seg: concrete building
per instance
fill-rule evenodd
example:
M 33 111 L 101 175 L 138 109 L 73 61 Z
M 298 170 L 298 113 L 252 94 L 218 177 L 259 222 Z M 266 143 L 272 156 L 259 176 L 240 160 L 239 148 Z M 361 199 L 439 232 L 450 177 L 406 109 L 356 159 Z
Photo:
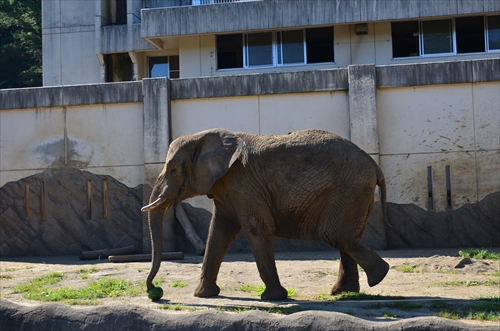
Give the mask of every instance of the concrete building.
M 226 0 L 42 0 L 43 34 L 43 88 L 0 91 L 1 158 L 0 163 L 0 185 L 42 172 L 47 168 L 74 167 L 113 177 L 130 187 L 145 183 L 151 184 L 162 167 L 169 142 L 176 137 L 214 127 L 264 134 L 281 134 L 302 129 L 317 128 L 333 131 L 355 142 L 379 162 L 386 176 L 389 202 L 402 205 L 411 204 L 430 212 L 451 211 L 500 191 L 500 2 L 489 0 L 290 0 L 235 1 Z M 190 200 L 193 205 L 210 209 L 210 202 L 202 197 Z

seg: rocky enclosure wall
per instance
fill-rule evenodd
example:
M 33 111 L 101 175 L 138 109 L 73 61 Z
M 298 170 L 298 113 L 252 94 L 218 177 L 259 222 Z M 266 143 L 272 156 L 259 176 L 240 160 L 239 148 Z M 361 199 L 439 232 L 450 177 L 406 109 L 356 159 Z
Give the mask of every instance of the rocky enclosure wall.
M 24 178 L 16 182 L 9 182 L 0 189 L 0 256 L 51 255 L 79 255 L 81 251 L 117 248 L 134 245 L 137 253 L 148 253 L 150 248 L 148 228 L 145 215 L 139 210 L 149 195 L 150 187 L 141 185 L 131 189 L 110 176 L 98 175 L 72 168 L 47 169 L 42 173 Z M 457 210 L 445 212 L 428 212 L 414 205 L 388 204 L 388 224 L 382 221 L 380 203 L 375 204 L 364 239 L 365 244 L 374 249 L 468 247 L 500 247 L 500 204 L 500 192 L 491 194 L 477 204 L 467 204 Z M 211 215 L 208 211 L 183 203 L 184 210 L 200 238 L 206 242 Z M 275 250 L 280 251 L 328 250 L 332 248 L 324 243 L 275 238 Z M 187 253 L 195 253 L 195 248 L 186 237 L 182 225 L 176 224 L 177 250 Z M 244 235 L 240 234 L 230 247 L 229 252 L 250 252 Z M 173 217 L 173 213 L 167 213 L 165 217 Z

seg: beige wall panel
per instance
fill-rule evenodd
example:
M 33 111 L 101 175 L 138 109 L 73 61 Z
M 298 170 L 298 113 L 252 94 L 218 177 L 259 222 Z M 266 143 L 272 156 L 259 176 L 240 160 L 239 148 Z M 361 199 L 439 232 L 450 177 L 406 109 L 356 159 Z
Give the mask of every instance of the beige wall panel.
M 43 108 L 45 109 L 33 110 L 33 109 L 5 111 L 0 111 L 0 170 L 14 170 L 43 169 L 55 164 L 57 164 L 64 160 L 64 113 L 62 108 Z
M 68 159 L 77 167 L 100 167 L 142 165 L 144 161 L 143 142 L 143 113 L 142 104 L 131 104 L 100 105 L 68 108 L 67 115 Z
M 137 165 L 135 166 L 127 166 L 105 167 L 98 167 L 85 169 L 85 170 L 95 174 L 102 175 L 106 175 L 110 176 L 124 184 L 129 187 L 133 188 L 141 184 L 145 184 L 145 174 L 144 165 Z M 157 177 L 160 172 L 156 173 L 156 178 Z
M 426 87 L 416 87 L 385 89 L 378 89 L 377 94 L 377 104 L 379 131 L 380 154 L 416 153 L 474 150 L 474 126 L 472 104 L 472 92 L 470 84 L 461 84 L 459 85 L 438 85 Z
M 187 36 L 185 37 L 179 37 L 179 50 L 180 68 L 180 72 L 181 78 L 194 77 L 199 77 L 201 74 L 200 42 L 200 36 Z
M 43 45 L 50 45 L 50 47 L 42 47 L 43 75 L 43 86 L 50 86 L 61 85 L 62 76 L 61 75 L 61 54 L 60 50 L 61 44 L 61 34 L 49 34 L 48 31 L 50 30 L 43 30 L 42 41 Z
M 386 178 L 388 202 L 403 204 L 411 203 L 428 210 L 428 185 L 427 176 L 428 166 L 432 167 L 434 207 L 434 211 L 442 211 L 447 209 L 446 175 L 446 166 L 450 166 L 452 207 L 456 209 L 464 204 L 477 201 L 475 161 L 474 153 L 461 152 L 463 153 L 409 154 L 405 155 L 380 155 L 381 166 Z
M 481 151 L 476 153 L 477 167 L 477 173 L 478 199 L 481 200 L 489 194 L 500 191 L 500 151 Z
M 351 58 L 350 35 L 350 25 L 335 25 L 334 28 L 334 42 L 335 46 L 334 51 L 335 61 L 336 67 L 341 67 L 345 68 L 351 64 Z
M 4 185 L 9 182 L 14 182 L 26 177 L 42 172 L 45 169 L 30 169 L 28 170 L 6 170 L 4 171 L 0 170 L 0 188 Z
M 198 99 L 178 100 L 172 101 L 172 133 L 174 139 L 182 135 L 191 134 L 201 131 L 213 128 L 224 128 L 231 131 L 239 131 L 253 133 L 259 133 L 258 97 L 233 97 L 229 98 Z
M 346 91 L 340 91 L 336 92 L 308 93 L 291 94 L 274 96 L 260 96 L 260 125 L 262 134 L 285 134 L 289 132 L 306 129 L 320 129 L 332 131 L 346 138 L 349 138 L 349 120 L 348 99 Z
M 201 60 L 201 76 L 213 76 L 216 70 L 216 39 L 215 35 L 201 35 L 200 38 Z
M 491 83 L 477 83 L 473 85 L 474 119 L 476 146 L 478 150 L 500 150 L 500 82 L 493 82 Z

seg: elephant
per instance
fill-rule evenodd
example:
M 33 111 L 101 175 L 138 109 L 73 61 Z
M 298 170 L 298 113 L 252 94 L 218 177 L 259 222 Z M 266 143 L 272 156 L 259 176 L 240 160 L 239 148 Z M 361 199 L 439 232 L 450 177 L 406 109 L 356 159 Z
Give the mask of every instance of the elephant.
M 152 245 L 152 266 L 146 281 L 148 291 L 154 287 L 152 282 L 159 269 L 162 251 L 162 215 L 173 205 L 193 196 L 204 195 L 213 200 L 213 210 L 201 272 L 201 278 L 194 295 L 198 297 L 209 297 L 218 295 L 221 291 L 216 282 L 223 258 L 230 244 L 240 232 L 244 233 L 255 259 L 260 276 L 266 287 L 261 296 L 261 300 L 281 300 L 287 298 L 287 291 L 280 283 L 275 262 L 273 236 L 324 242 L 340 250 L 340 264 L 338 277 L 331 291 L 332 296 L 343 292 L 359 292 L 360 288 L 357 264 L 361 266 L 367 274 L 369 286 L 374 286 L 383 280 L 389 269 L 389 264 L 375 252 L 365 246 L 361 242 L 374 202 L 375 187 L 379 186 L 384 220 L 386 213 L 386 187 L 384 175 L 375 161 L 354 143 L 331 132 L 311 129 L 280 135 L 266 135 L 243 133 L 235 133 L 222 129 L 212 129 L 197 133 L 179 137 L 170 144 L 164 167 L 154 185 L 148 205 L 140 209 L 148 214 Z

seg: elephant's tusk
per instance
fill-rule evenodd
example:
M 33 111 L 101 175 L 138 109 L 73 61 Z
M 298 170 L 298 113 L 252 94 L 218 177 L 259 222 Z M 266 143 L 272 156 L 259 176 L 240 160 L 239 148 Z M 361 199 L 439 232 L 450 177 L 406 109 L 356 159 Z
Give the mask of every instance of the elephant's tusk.
M 153 209 L 163 202 L 165 200 L 161 197 L 159 198 L 153 202 L 141 208 L 142 213 L 143 212 L 147 212 Z

